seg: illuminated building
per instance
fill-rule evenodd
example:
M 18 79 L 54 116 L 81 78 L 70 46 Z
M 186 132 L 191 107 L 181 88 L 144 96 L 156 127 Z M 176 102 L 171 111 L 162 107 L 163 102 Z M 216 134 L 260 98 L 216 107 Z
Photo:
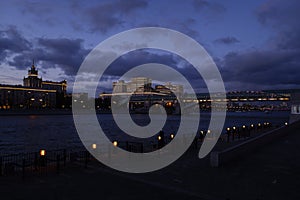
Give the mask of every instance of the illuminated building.
M 23 86 L 19 85 L 6 85 L 0 84 L 0 109 L 31 109 L 54 108 L 64 108 L 64 101 L 66 93 L 67 83 L 65 80 L 60 82 L 47 81 L 43 81 L 42 78 L 38 78 L 38 71 L 33 63 L 31 67 L 28 71 L 28 77 L 24 77 L 23 82 Z
M 290 123 L 292 123 L 296 121 L 300 120 L 300 93 L 294 93 L 293 95 L 292 93 L 291 100 L 291 108 Z
M 131 78 L 131 81 L 127 83 L 127 92 L 148 92 L 152 90 L 151 86 L 152 84 L 152 80 L 150 78 L 144 77 L 134 77 L 136 78 Z
M 113 82 L 113 89 L 114 93 L 122 93 L 127 92 L 127 82 L 126 84 L 124 80 L 119 80 L 121 81 Z
M 155 87 L 155 91 L 160 93 L 169 94 L 172 92 L 175 94 L 177 94 L 178 97 L 182 97 L 183 95 L 183 85 L 178 85 L 172 84 L 169 82 L 168 82 L 164 85 L 158 85 Z

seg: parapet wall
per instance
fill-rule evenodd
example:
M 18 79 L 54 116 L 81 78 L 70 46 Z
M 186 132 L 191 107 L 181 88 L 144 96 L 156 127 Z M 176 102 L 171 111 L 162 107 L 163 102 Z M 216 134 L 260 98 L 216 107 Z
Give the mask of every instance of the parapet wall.
M 239 158 L 243 156 L 244 157 L 251 153 L 254 150 L 267 144 L 288 134 L 300 134 L 299 132 L 300 128 L 300 122 L 298 121 L 287 126 L 283 126 L 274 130 L 264 133 L 254 138 L 248 140 L 236 145 L 221 151 L 215 151 L 211 152 L 210 157 L 210 163 L 212 167 L 218 167 L 225 164 L 230 161 Z

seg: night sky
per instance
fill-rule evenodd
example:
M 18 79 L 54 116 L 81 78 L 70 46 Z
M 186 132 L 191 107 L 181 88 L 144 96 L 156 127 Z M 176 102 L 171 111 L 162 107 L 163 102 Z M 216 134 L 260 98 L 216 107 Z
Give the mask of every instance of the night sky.
M 300 28 L 299 24 L 300 14 L 300 0 L 254 0 L 250 1 L 230 0 L 226 1 L 192 0 L 165 1 L 157 0 L 146 1 L 142 0 L 114 1 L 39 1 L 17 0 L 2 0 L 0 8 L 0 84 L 22 84 L 22 80 L 34 58 L 42 79 L 59 81 L 66 79 L 71 89 L 77 71 L 85 57 L 98 43 L 115 34 L 135 27 L 153 26 L 169 28 L 179 31 L 193 38 L 203 45 L 216 63 L 222 75 L 227 90 L 254 90 L 300 88 Z M 147 51 L 130 56 L 126 55 L 117 62 L 121 72 L 128 66 L 144 61 L 158 60 L 168 65 L 180 66 L 183 71 L 186 66 L 177 58 L 167 53 L 152 51 Z M 112 81 L 118 79 L 118 74 L 113 73 L 107 75 L 105 80 L 101 86 L 102 91 L 109 90 Z

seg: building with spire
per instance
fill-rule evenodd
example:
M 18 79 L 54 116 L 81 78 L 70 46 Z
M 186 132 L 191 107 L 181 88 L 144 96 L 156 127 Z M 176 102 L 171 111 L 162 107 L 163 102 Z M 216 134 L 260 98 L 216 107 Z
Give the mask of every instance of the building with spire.
M 23 81 L 23 85 L 26 87 L 37 88 L 41 88 L 42 86 L 42 78 L 39 78 L 38 75 L 38 71 L 35 66 L 33 61 L 31 68 L 31 69 L 28 70 L 28 77 L 24 77 Z
M 28 76 L 23 78 L 23 85 L 6 85 L 0 84 L 0 110 L 7 109 L 35 109 L 58 108 L 64 108 L 64 104 L 66 95 L 67 85 L 67 81 L 65 80 L 59 82 L 51 81 L 43 81 L 41 77 L 38 76 L 38 71 L 36 68 L 34 60 L 31 67 L 28 71 Z

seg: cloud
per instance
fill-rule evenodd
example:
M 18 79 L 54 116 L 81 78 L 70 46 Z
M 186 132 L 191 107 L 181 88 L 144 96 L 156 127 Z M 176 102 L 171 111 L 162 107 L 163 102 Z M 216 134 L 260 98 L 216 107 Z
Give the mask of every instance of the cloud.
M 225 37 L 219 38 L 213 41 L 215 42 L 213 43 L 226 44 L 228 45 L 238 43 L 240 42 L 237 38 L 228 36 L 229 37 Z
M 54 8 L 52 3 L 45 2 L 41 2 L 23 1 L 19 1 L 21 2 L 17 2 L 21 5 L 22 9 L 22 13 L 24 14 L 28 14 L 39 15 L 39 16 L 43 15 L 47 15 L 48 13 L 53 12 Z
M 163 64 L 172 68 L 176 70 L 184 76 L 189 80 L 193 87 L 198 90 L 202 89 L 206 87 L 201 77 L 193 66 L 191 65 L 185 60 L 179 56 L 165 51 L 160 50 L 146 49 L 137 50 L 124 55 L 115 60 L 104 73 L 104 77 L 109 77 L 114 78 L 110 81 L 115 81 L 119 79 L 122 75 L 131 69 L 137 66 L 149 63 L 156 63 Z M 161 74 L 160 77 L 162 82 L 168 82 L 170 81 L 174 83 L 177 81 L 176 77 L 171 77 L 166 74 Z M 108 80 L 102 78 L 99 85 L 103 87 L 102 80 L 105 84 Z M 106 89 L 106 91 L 111 89 L 113 85 L 109 85 L 111 87 Z M 147 72 L 145 71 L 143 76 L 147 76 Z M 148 70 L 151 71 L 151 69 Z
M 52 13 L 57 12 L 57 8 L 58 6 L 52 2 L 42 1 L 43 2 L 33 1 L 24 0 L 22 1 L 17 1 L 16 5 L 15 6 L 19 7 L 22 14 L 24 15 L 28 15 L 32 16 L 34 21 L 40 23 L 38 24 L 44 25 L 53 26 L 60 23 L 60 18 L 56 17 L 57 16 Z
M 193 3 L 193 4 L 194 7 L 197 11 L 202 12 L 206 10 L 210 11 L 214 13 L 222 13 L 226 11 L 226 8 L 221 4 L 210 1 L 204 0 L 194 0 Z
M 73 4 L 72 8 L 87 20 L 87 24 L 91 32 L 100 32 L 105 33 L 109 30 L 115 27 L 123 25 L 125 22 L 124 20 L 130 15 L 134 14 L 134 12 L 142 8 L 146 8 L 148 4 L 147 1 L 141 0 L 135 0 L 127 1 L 119 0 L 110 2 L 100 3 L 91 7 L 86 7 L 82 9 L 77 3 Z M 75 30 L 79 28 L 77 23 L 73 23 Z
M 272 43 L 278 48 L 291 49 L 291 48 L 296 49 L 300 48 L 300 29 L 299 22 L 300 14 L 299 10 L 300 6 L 300 2 L 296 0 L 285 1 L 275 0 L 271 1 L 269 0 L 257 8 L 256 13 L 258 21 L 263 25 L 270 28 L 274 31 L 275 35 L 270 41 Z
M 232 52 L 227 54 L 220 63 L 222 74 L 228 88 L 239 89 L 266 89 L 275 88 L 279 89 L 292 88 L 300 88 L 300 29 L 298 20 L 300 17 L 300 11 L 299 13 L 300 2 L 296 0 L 287 1 L 273 0 L 268 0 L 257 8 L 256 12 L 257 20 L 267 29 L 271 29 L 273 33 L 272 35 L 263 47 L 259 49 L 252 49 L 241 52 Z
M 14 53 L 20 53 L 24 51 L 29 50 L 31 49 L 32 45 L 27 39 L 25 39 L 17 29 L 17 28 L 13 26 L 9 26 L 8 28 L 4 30 L 0 30 L 0 63 L 4 62 L 8 56 L 9 56 Z
M 12 61 L 9 61 L 9 65 L 16 67 L 18 69 L 24 69 L 31 65 L 31 60 L 34 59 L 39 62 L 43 69 L 54 68 L 59 68 L 63 70 L 65 74 L 71 76 L 75 75 L 79 67 L 87 54 L 88 54 L 89 50 L 83 47 L 83 40 L 79 39 L 55 38 L 57 39 L 49 38 L 36 38 L 36 44 L 37 46 L 33 49 L 28 51 L 24 51 L 20 54 L 13 57 Z
M 300 83 L 300 72 L 299 68 L 300 62 L 300 50 L 295 51 L 277 50 L 256 50 L 243 53 L 230 53 L 226 55 L 223 61 L 221 71 L 226 85 L 232 87 L 236 89 L 245 89 L 246 85 L 250 87 L 249 89 L 263 88 L 290 87 L 299 87 Z

